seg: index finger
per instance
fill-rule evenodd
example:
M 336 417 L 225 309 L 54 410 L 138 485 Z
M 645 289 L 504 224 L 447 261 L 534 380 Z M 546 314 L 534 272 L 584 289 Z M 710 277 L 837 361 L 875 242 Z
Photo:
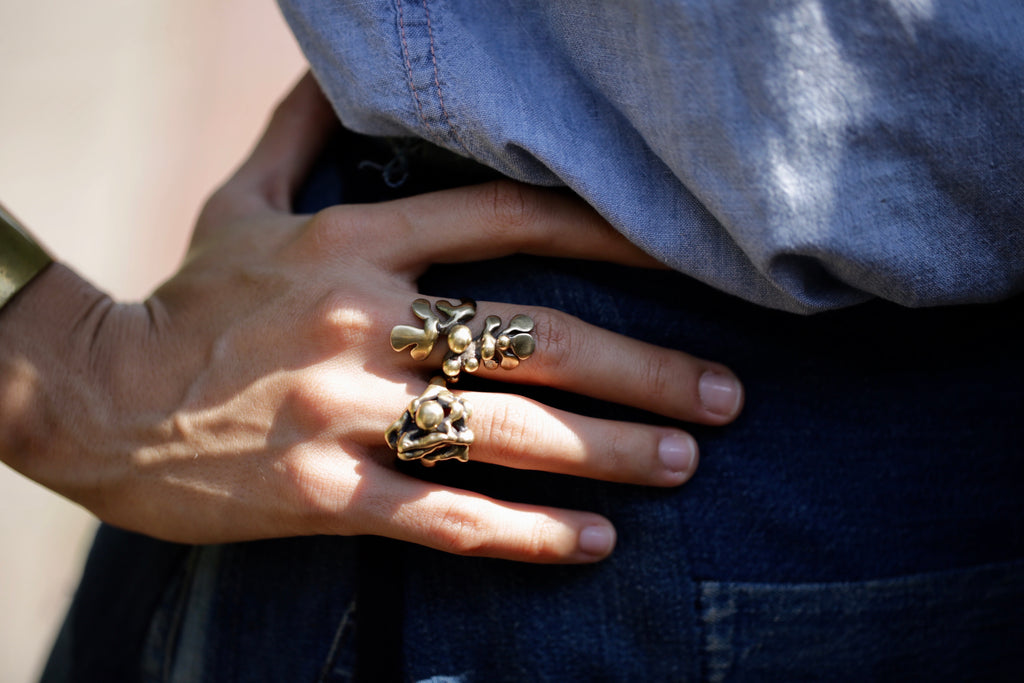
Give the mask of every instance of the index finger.
M 664 267 L 656 260 L 631 243 L 582 200 L 558 191 L 507 181 L 497 181 L 479 185 L 431 193 L 363 208 L 378 214 L 375 223 L 380 229 L 383 265 L 395 271 L 417 274 L 430 264 L 464 262 L 489 259 L 516 253 L 604 261 L 640 267 Z

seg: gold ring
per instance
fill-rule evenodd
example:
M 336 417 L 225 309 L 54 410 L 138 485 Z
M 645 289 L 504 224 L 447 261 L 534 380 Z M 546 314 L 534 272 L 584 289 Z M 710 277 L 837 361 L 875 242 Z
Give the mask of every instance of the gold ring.
M 536 344 L 533 336 L 534 322 L 529 316 L 520 314 L 513 316 L 508 325 L 503 327 L 501 317 L 489 316 L 485 319 L 483 329 L 476 338 L 466 323 L 476 315 L 476 302 L 465 298 L 458 306 L 442 299 L 433 306 L 425 299 L 416 299 L 412 304 L 413 313 L 422 321 L 421 326 L 397 325 L 391 331 L 390 342 L 393 349 L 398 352 L 411 347 L 411 356 L 418 361 L 428 357 L 440 336 L 445 335 L 449 349 L 442 364 L 443 373 L 453 382 L 457 381 L 462 370 L 473 373 L 481 367 L 513 369 L 535 352 Z
M 386 442 L 395 451 L 400 459 L 405 461 L 419 460 L 425 465 L 432 465 L 440 460 L 454 459 L 464 462 L 468 461 L 468 450 L 475 437 L 466 423 L 472 414 L 472 407 L 469 402 L 456 396 L 447 389 L 445 379 L 436 376 L 431 381 L 425 391 L 410 403 L 399 419 L 394 422 L 385 433 Z

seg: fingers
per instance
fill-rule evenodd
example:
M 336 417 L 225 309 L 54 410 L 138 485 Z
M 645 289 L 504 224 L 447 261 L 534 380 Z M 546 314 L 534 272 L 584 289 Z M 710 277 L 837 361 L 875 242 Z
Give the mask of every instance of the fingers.
M 389 470 L 382 470 L 372 493 L 365 493 L 363 499 L 354 501 L 364 510 L 367 527 L 365 532 L 415 543 L 450 553 L 540 563 L 582 563 L 598 561 L 611 553 L 615 543 L 615 530 L 608 521 L 596 514 L 495 501 L 482 495 L 423 482 Z
M 365 208 L 373 214 L 374 223 L 379 226 L 383 262 L 397 271 L 409 270 L 417 272 L 430 263 L 449 263 L 488 259 L 518 252 L 539 255 L 606 261 L 635 266 L 660 267 L 655 260 L 630 243 L 582 201 L 567 194 L 505 181 L 427 194 Z

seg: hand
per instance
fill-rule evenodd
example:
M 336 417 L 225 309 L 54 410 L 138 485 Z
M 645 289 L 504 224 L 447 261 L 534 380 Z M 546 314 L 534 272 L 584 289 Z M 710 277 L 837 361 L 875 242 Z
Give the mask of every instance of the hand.
M 181 270 L 143 304 L 116 304 L 57 265 L 24 292 L 0 325 L 4 406 L 4 459 L 30 477 L 83 505 L 111 524 L 174 541 L 204 543 L 311 534 L 379 534 L 457 553 L 538 562 L 596 562 L 613 550 L 614 531 L 608 520 L 591 513 L 508 503 L 414 479 L 396 471 L 382 435 L 440 366 L 439 356 L 421 363 L 387 346 L 392 325 L 410 322 L 417 277 L 432 263 L 477 260 L 518 252 L 656 266 L 581 203 L 558 194 L 503 181 L 381 204 L 334 207 L 311 217 L 290 214 L 290 199 L 333 126 L 333 114 L 309 76 L 282 102 L 252 156 L 209 201 L 198 222 L 188 256 Z M 501 380 L 548 385 L 657 412 L 682 420 L 717 425 L 730 421 L 740 409 L 742 390 L 725 367 L 599 330 L 557 311 L 479 301 L 480 316 L 526 313 L 536 321 L 537 352 L 513 372 L 496 371 Z M 697 464 L 692 437 L 675 429 L 593 419 L 561 412 L 515 395 L 465 392 L 474 406 L 472 459 L 488 463 L 654 486 L 675 486 L 689 479 Z M 701 378 L 719 386 L 717 403 L 701 401 Z M 71 334 L 38 334 L 47 325 Z

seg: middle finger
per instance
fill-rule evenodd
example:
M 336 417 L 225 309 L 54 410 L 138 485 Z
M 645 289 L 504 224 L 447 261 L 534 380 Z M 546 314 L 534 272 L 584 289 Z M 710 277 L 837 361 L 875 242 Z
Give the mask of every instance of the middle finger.
M 542 385 L 645 410 L 676 419 L 711 425 L 725 425 L 737 416 L 743 404 L 743 387 L 732 372 L 721 364 L 633 339 L 586 323 L 575 317 L 553 309 L 486 302 L 477 302 L 475 317 L 466 324 L 477 334 L 486 315 L 497 315 L 506 323 L 518 314 L 525 314 L 534 321 L 535 352 L 512 371 L 480 367 L 474 374 L 509 382 Z M 439 369 L 448 347 L 443 337 L 436 343 L 433 353 L 424 361 L 411 360 L 409 353 L 403 351 L 407 368 Z

